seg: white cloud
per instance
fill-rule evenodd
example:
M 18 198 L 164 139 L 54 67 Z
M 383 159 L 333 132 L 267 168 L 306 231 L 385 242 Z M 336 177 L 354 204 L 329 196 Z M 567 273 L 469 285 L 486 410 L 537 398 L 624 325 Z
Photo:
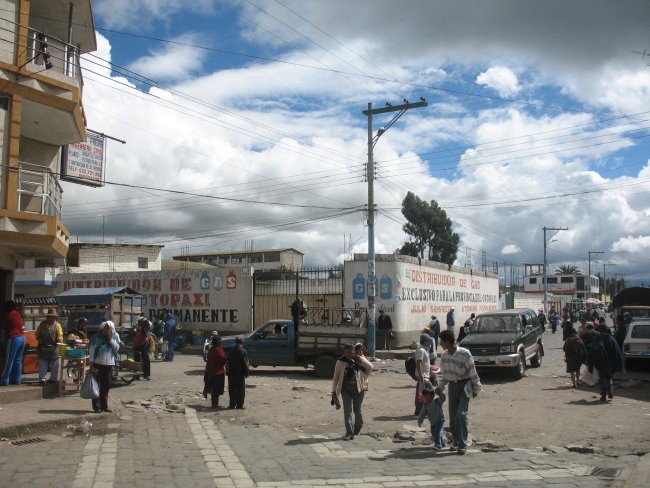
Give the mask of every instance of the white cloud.
M 477 84 L 487 86 L 497 91 L 501 97 L 510 97 L 518 93 L 521 87 L 519 85 L 517 76 L 513 71 L 506 67 L 502 66 L 494 66 L 496 67 L 491 67 L 486 71 L 478 75 L 476 79 Z
M 505 255 L 509 255 L 516 254 L 521 252 L 521 247 L 520 249 L 517 245 L 511 244 L 510 245 L 504 246 L 501 251 L 501 254 L 505 256 Z
M 196 43 L 196 38 L 192 35 L 188 34 L 174 39 L 175 44 L 166 44 L 163 48 L 151 51 L 147 56 L 139 58 L 130 63 L 128 67 L 131 71 L 138 73 L 148 78 L 161 81 L 186 79 L 193 73 L 200 70 L 202 62 L 206 55 L 206 51 L 197 49 L 190 45 Z
M 629 236 L 618 239 L 612 246 L 612 251 L 631 253 L 647 253 L 650 249 L 650 236 L 638 236 L 637 237 Z

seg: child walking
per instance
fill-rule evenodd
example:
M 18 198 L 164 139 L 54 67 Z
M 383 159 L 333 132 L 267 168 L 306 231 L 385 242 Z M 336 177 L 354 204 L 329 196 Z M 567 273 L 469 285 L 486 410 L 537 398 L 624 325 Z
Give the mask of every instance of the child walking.
M 429 418 L 432 438 L 435 450 L 441 449 L 445 447 L 444 434 L 444 428 L 445 418 L 442 406 L 447 397 L 442 393 L 436 396 L 434 392 L 436 385 L 431 383 L 431 387 L 427 384 L 420 395 L 421 406 L 418 418 L 418 427 L 422 426 L 425 416 Z

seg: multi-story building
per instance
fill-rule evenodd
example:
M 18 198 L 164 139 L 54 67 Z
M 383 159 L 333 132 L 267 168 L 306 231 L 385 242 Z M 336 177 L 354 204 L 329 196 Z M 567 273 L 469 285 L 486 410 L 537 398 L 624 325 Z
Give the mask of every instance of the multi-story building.
M 281 249 L 271 249 L 251 251 L 232 251 L 192 254 L 188 254 L 177 256 L 173 256 L 173 260 L 205 263 L 217 266 L 238 267 L 252 266 L 255 271 L 281 270 L 296 271 L 302 270 L 304 254 L 292 248 L 283 248 Z
M 83 80 L 80 65 L 80 55 L 97 49 L 91 0 L 0 0 L 0 301 L 13 297 L 14 270 L 26 260 L 65 258 L 68 253 L 70 233 L 61 220 L 62 187 L 58 184 L 63 146 L 84 140 L 86 136 L 86 121 L 82 101 Z
M 547 275 L 547 294 L 566 296 L 570 300 L 585 300 L 599 297 L 599 278 L 596 276 L 589 277 L 580 273 L 575 274 L 557 274 Z M 544 293 L 544 287 L 543 264 L 529 264 L 527 263 L 523 265 L 525 269 L 524 278 L 524 293 Z
M 134 271 L 160 271 L 162 267 L 162 245 L 132 244 L 76 243 L 71 243 L 69 247 L 69 251 L 66 259 L 27 259 L 23 261 L 23 266 L 15 270 L 15 294 L 29 297 L 42 297 L 53 296 L 57 290 L 57 276 L 62 273 L 69 274 L 129 272 Z

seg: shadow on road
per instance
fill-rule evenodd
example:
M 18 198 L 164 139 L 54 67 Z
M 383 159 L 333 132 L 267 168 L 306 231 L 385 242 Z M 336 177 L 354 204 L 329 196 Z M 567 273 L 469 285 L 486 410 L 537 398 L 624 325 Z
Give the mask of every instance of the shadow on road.
M 378 421 L 407 421 L 412 420 L 416 417 L 413 415 L 404 415 L 402 416 L 379 416 L 373 417 L 373 420 Z
M 384 456 L 376 457 L 369 457 L 368 459 L 372 461 L 383 461 L 387 459 L 401 459 L 406 460 L 427 459 L 431 460 L 436 457 L 445 457 L 451 455 L 455 455 L 455 453 L 447 450 L 434 451 L 431 446 L 426 447 L 422 446 L 414 446 L 410 448 L 402 448 Z
M 320 444 L 326 442 L 330 442 L 337 439 L 321 438 L 302 438 L 300 439 L 292 439 L 287 441 L 284 445 L 290 446 L 301 445 Z

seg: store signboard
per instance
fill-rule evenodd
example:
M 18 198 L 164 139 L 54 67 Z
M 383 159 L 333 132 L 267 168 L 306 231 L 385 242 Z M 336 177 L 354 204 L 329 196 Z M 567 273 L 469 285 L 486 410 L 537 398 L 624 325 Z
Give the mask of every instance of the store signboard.
M 61 179 L 67 181 L 95 187 L 100 187 L 104 185 L 105 177 L 105 138 L 103 134 L 99 134 L 91 131 L 87 131 L 87 136 L 85 141 L 70 144 L 66 146 L 62 152 Z
M 57 277 L 59 293 L 74 288 L 104 288 L 120 286 L 126 286 L 145 296 L 142 313 L 150 319 L 170 310 L 187 330 L 216 331 L 230 333 L 252 331 L 252 273 L 244 267 L 235 269 L 158 271 L 140 272 L 125 272 L 62 274 Z

